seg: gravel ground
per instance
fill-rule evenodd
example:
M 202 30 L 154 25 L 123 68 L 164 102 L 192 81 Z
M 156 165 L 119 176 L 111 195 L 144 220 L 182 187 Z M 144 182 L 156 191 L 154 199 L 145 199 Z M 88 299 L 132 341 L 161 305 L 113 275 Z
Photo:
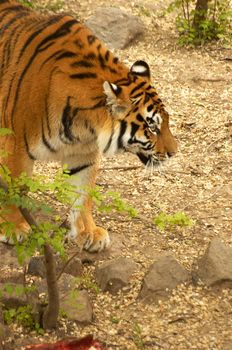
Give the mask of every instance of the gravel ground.
M 149 266 L 160 253 L 169 252 L 189 270 L 197 258 L 203 254 L 210 240 L 217 236 L 227 244 L 232 245 L 231 231 L 232 213 L 232 123 L 231 119 L 232 105 L 232 61 L 225 61 L 223 57 L 232 57 L 232 50 L 223 48 L 218 45 L 195 50 L 177 47 L 173 16 L 163 17 L 161 13 L 165 2 L 159 1 L 134 1 L 112 0 L 110 4 L 119 6 L 141 17 L 148 29 L 143 40 L 123 51 L 117 51 L 117 55 L 129 64 L 138 59 L 145 59 L 151 67 L 153 82 L 166 105 L 172 119 L 172 129 L 179 142 L 179 154 L 163 167 L 148 174 L 133 155 L 122 155 L 116 158 L 103 160 L 98 182 L 104 190 L 118 190 L 126 200 L 139 210 L 141 219 L 130 219 L 115 213 L 106 214 L 96 213 L 96 220 L 108 229 L 115 245 L 111 253 L 97 257 L 96 262 L 119 255 L 132 258 L 141 265 L 139 272 L 134 275 L 130 286 L 115 296 L 105 293 L 93 294 L 94 322 L 85 328 L 62 319 L 58 332 L 44 335 L 41 340 L 67 336 L 79 336 L 90 333 L 107 342 L 109 349 L 127 350 L 142 349 L 191 350 L 232 350 L 232 292 L 228 289 L 216 291 L 201 285 L 180 286 L 174 290 L 170 298 L 155 305 L 143 305 L 137 298 L 142 279 Z M 192 228 L 180 228 L 160 232 L 148 221 L 161 212 L 172 213 L 183 211 L 196 222 Z M 65 2 L 64 8 L 73 12 L 83 19 L 87 19 L 98 5 L 109 5 L 108 1 L 73 0 Z M 36 335 L 23 332 L 15 326 L 12 326 L 18 350 L 22 343 L 31 341 Z M 57 164 L 45 165 L 37 164 L 37 171 L 55 172 Z M 95 265 L 86 267 L 86 272 L 91 274 Z M 47 6 L 52 2 L 40 1 L 40 6 Z

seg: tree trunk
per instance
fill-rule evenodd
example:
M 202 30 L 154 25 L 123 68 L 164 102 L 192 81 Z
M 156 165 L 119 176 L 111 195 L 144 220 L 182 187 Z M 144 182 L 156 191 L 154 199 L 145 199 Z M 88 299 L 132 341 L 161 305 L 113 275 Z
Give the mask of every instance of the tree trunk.
M 194 14 L 193 23 L 193 27 L 199 34 L 200 30 L 200 25 L 202 21 L 206 20 L 207 17 L 208 5 L 209 0 L 197 0 Z
M 59 294 L 56 274 L 56 270 L 55 261 L 52 249 L 49 244 L 45 244 L 44 247 L 45 262 L 46 270 L 46 278 L 48 294 L 48 305 L 44 313 L 43 318 L 43 328 L 45 329 L 49 329 L 56 328 L 57 324 L 57 320 L 59 315 Z

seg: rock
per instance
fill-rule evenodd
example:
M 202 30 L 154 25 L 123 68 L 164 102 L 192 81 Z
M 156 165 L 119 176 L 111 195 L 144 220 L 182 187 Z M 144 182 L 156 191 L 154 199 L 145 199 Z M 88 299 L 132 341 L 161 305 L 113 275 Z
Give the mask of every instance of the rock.
M 91 322 L 93 317 L 93 312 L 92 307 L 88 293 L 86 290 L 74 290 L 76 291 L 71 290 L 63 297 L 61 298 L 61 302 L 60 306 L 61 312 L 62 313 L 70 320 L 86 324 Z
M 14 283 L 4 284 L 0 283 L 0 303 L 1 303 L 7 308 L 17 308 L 21 306 L 31 305 L 33 307 L 35 303 L 36 303 L 38 298 L 38 294 L 36 290 L 26 295 L 24 291 L 24 288 L 22 284 L 18 284 Z
M 73 258 L 65 268 L 64 271 L 65 273 L 75 277 L 78 277 L 82 275 L 83 271 L 83 265 L 80 259 L 76 257 L 74 258 Z M 57 269 L 58 273 L 60 272 L 65 264 L 65 261 L 61 260 L 58 262 L 58 266 Z
M 150 302 L 157 301 L 161 299 L 165 299 L 168 295 L 170 290 L 174 289 L 177 285 L 191 280 L 191 276 L 189 272 L 185 269 L 170 255 L 161 256 L 158 260 L 151 265 L 149 270 L 144 279 L 142 287 L 139 296 L 142 300 L 146 302 Z
M 89 296 L 86 290 L 77 290 L 77 279 L 69 274 L 63 273 L 58 282 L 58 286 L 60 295 L 60 303 L 61 315 L 62 313 L 70 320 L 82 323 L 90 323 L 92 320 L 93 313 L 91 304 Z M 36 282 L 37 291 L 40 293 L 47 293 L 47 289 L 46 280 L 44 279 Z
M 44 256 L 37 256 L 31 258 L 28 265 L 28 269 L 27 273 L 33 276 L 37 276 L 43 278 L 47 277 L 46 276 L 46 271 L 45 267 Z
M 225 287 L 232 288 L 232 247 L 227 246 L 217 238 L 214 238 L 209 245 L 205 253 L 202 258 L 197 261 L 192 273 L 194 281 L 198 281 L 201 280 L 206 286 Z
M 65 294 L 68 290 L 74 289 L 76 285 L 76 278 L 68 274 L 64 273 L 63 273 L 59 279 L 58 281 L 58 285 L 59 291 L 61 295 Z M 47 293 L 47 283 L 45 279 L 37 281 L 35 283 L 36 290 L 37 290 L 39 294 L 43 293 Z
M 7 275 L 0 276 L 0 283 L 18 283 L 23 284 L 24 282 L 24 274 L 20 271 L 9 271 L 7 274 Z
M 113 294 L 115 294 L 122 288 L 128 285 L 131 275 L 136 271 L 137 265 L 133 260 L 126 258 L 120 258 L 105 262 L 96 269 L 96 280 L 100 287 L 104 291 L 108 291 Z
M 0 244 L 0 258 L 1 256 L 0 265 L 0 270 L 2 266 L 6 266 L 9 268 L 18 268 L 19 264 L 17 257 L 16 251 L 14 247 L 15 246 L 11 246 L 4 244 Z
M 110 48 L 123 49 L 130 45 L 138 36 L 142 35 L 144 31 L 144 27 L 140 20 L 136 17 L 118 8 L 114 7 L 99 7 L 91 17 L 86 21 L 86 25 L 91 29 L 96 36 L 100 39 Z
M 44 257 L 42 256 L 38 256 L 36 257 L 32 257 L 29 263 L 27 273 L 31 275 L 36 276 L 43 278 L 47 277 L 46 276 L 46 270 L 45 266 Z M 76 276 L 81 276 L 83 271 L 83 266 L 80 259 L 76 257 L 71 260 L 69 264 L 65 267 L 64 272 L 73 276 L 78 277 Z M 57 273 L 59 274 L 66 262 L 66 261 L 56 257 L 56 263 Z

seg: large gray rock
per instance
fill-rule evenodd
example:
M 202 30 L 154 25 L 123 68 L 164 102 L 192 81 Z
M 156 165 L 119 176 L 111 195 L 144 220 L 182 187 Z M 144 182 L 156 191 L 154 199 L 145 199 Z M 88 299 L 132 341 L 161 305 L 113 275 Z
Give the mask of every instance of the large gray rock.
M 86 24 L 93 32 L 96 36 L 100 39 L 110 48 L 123 49 L 130 45 L 138 36 L 142 35 L 144 31 L 144 27 L 140 20 L 136 17 L 118 8 L 114 7 L 99 7 L 95 12 L 86 22 Z
M 74 257 L 66 266 L 66 261 L 56 256 L 56 263 L 57 275 L 62 269 L 62 272 L 64 267 L 64 272 L 73 276 L 77 277 L 82 275 L 83 270 L 83 266 L 80 259 L 76 257 Z M 38 256 L 36 257 L 32 257 L 28 265 L 28 269 L 27 273 L 31 275 L 36 276 L 43 278 L 47 277 L 46 276 L 46 270 L 45 265 L 44 256 Z
M 115 294 L 121 289 L 129 284 L 130 280 L 132 274 L 136 271 L 137 265 L 134 261 L 128 258 L 121 257 L 121 258 L 116 259 L 102 263 L 96 270 L 96 280 L 100 287 L 104 291 L 108 291 L 113 294 Z
M 149 270 L 144 279 L 142 287 L 139 296 L 143 301 L 148 302 L 156 302 L 161 299 L 165 299 L 168 295 L 170 291 L 180 284 L 186 282 L 190 282 L 191 276 L 189 272 L 184 268 L 170 255 L 162 256 L 155 262 L 151 265 Z
M 91 302 L 87 291 L 85 290 L 76 290 L 72 291 L 69 291 L 65 296 L 61 298 L 61 302 L 60 306 L 61 312 L 62 313 L 70 320 L 86 324 L 91 323 L 93 316 L 93 312 Z
M 208 286 L 211 286 L 220 287 L 218 286 L 232 288 L 232 247 L 227 246 L 217 238 L 214 238 L 209 245 L 205 253 L 202 258 L 197 261 L 196 265 L 193 271 L 193 277 L 194 281 L 201 281 Z
M 47 277 L 46 276 L 46 270 L 45 265 L 44 256 L 35 256 L 37 257 L 32 257 L 29 262 L 28 267 L 27 273 L 33 276 L 37 276 L 43 278 Z

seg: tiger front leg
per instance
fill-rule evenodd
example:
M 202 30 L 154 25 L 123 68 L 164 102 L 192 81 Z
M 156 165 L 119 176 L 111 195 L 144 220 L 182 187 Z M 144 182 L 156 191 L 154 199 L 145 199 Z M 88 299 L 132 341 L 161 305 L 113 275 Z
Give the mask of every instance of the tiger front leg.
M 0 208 L 1 213 L 0 218 L 0 242 L 11 244 L 14 244 L 16 239 L 19 243 L 23 241 L 25 237 L 27 237 L 30 230 L 30 226 L 24 218 L 21 213 L 19 209 L 14 205 L 6 206 Z M 23 151 L 22 153 L 14 151 L 14 144 L 9 136 L 4 139 L 4 145 L 5 149 L 8 154 L 7 158 L 0 158 L 0 162 L 6 166 L 10 170 L 12 178 L 18 177 L 22 172 L 26 172 L 30 176 L 32 173 L 33 165 L 33 161 Z M 24 148 L 19 146 L 15 148 L 22 149 Z
M 70 182 L 76 186 L 79 196 L 71 210 L 70 219 L 71 229 L 67 237 L 72 240 L 76 240 L 78 245 L 82 248 L 90 252 L 99 252 L 109 247 L 110 243 L 109 233 L 103 228 L 96 225 L 93 218 L 92 213 L 93 202 L 91 197 L 87 194 L 86 187 L 95 187 L 95 182 L 97 170 L 97 166 L 95 165 L 89 165 L 84 168 L 82 167 L 76 168 L 80 171 L 71 176 Z M 73 169 L 71 169 L 71 173 L 73 173 Z

